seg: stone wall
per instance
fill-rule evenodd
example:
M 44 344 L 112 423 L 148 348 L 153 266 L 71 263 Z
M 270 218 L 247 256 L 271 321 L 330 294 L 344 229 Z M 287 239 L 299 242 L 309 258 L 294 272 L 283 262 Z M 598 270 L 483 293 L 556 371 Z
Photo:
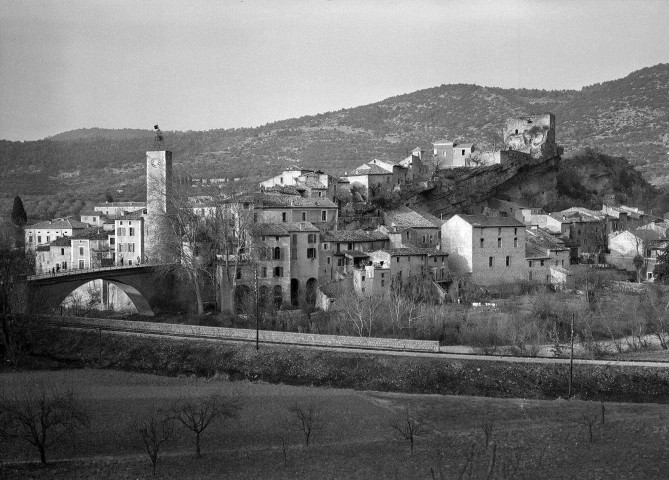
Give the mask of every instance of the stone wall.
M 246 341 L 252 342 L 256 340 L 256 331 L 249 329 L 240 329 L 217 327 L 195 326 L 176 324 L 167 324 L 107 319 L 97 319 L 66 317 L 48 317 L 48 323 L 64 326 L 84 326 L 112 330 L 127 330 L 140 331 L 149 334 L 178 335 L 204 337 L 218 339 Z M 260 342 L 265 343 L 293 344 L 313 346 L 403 350 L 414 350 L 430 352 L 439 352 L 439 342 L 422 340 L 340 336 L 285 332 L 261 330 L 259 334 Z

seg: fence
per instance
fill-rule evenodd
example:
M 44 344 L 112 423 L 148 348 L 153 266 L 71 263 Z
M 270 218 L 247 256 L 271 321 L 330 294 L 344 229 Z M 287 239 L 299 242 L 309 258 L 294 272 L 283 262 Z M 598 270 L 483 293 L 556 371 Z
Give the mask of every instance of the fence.
M 64 326 L 75 326 L 113 330 L 130 331 L 140 333 L 182 336 L 253 342 L 257 339 L 255 330 L 218 327 L 196 326 L 120 320 L 66 317 L 40 317 L 41 321 L 46 319 L 48 323 Z M 259 341 L 265 343 L 288 344 L 310 346 L 337 347 L 350 348 L 439 352 L 439 341 L 366 337 L 356 337 L 259 330 Z

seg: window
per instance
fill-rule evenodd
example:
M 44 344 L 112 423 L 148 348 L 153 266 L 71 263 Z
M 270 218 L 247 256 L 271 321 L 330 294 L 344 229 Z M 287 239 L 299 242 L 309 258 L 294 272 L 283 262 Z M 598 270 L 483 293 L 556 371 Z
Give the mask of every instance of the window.
M 80 259 L 78 263 L 79 265 L 79 269 L 84 269 L 85 267 L 85 261 L 82 259 Z
M 319 191 L 318 194 L 319 199 L 321 197 L 322 197 L 323 192 Z
M 331 258 L 329 255 L 327 258 L 327 264 L 329 265 L 331 262 Z
M 493 267 L 494 265 L 494 259 L 493 257 L 489 257 L 489 267 Z
M 42 237 L 40 236 L 37 237 L 38 239 L 37 243 L 42 243 Z
M 281 260 L 281 251 L 280 247 L 275 247 L 273 251 L 273 259 L 276 260 Z
M 497 241 L 498 248 L 501 248 L 502 246 L 502 239 L 500 238 L 498 238 L 498 243 Z
M 381 282 L 381 286 L 384 287 L 385 283 L 385 280 L 382 280 Z
M 31 235 L 29 235 L 29 243 L 33 243 L 33 236 Z
M 253 219 L 254 222 L 257 222 L 258 220 L 258 214 L 254 212 Z
M 423 235 L 422 238 L 422 243 L 426 243 L 426 235 Z
M 46 239 L 47 244 L 50 240 L 50 236 L 47 235 L 46 238 Z
M 517 248 L 518 246 L 518 238 L 514 238 L 514 248 Z
M 529 266 L 531 269 L 532 265 L 532 260 L 529 260 Z
M 243 205 L 243 209 L 249 209 L 250 207 L 250 203 L 248 202 L 244 202 Z
M 511 263 L 511 258 L 510 256 L 506 256 L 506 266 L 509 267 Z
M 361 277 L 361 281 L 363 281 L 364 282 L 366 278 L 364 275 Z
M 264 242 L 266 241 L 266 237 L 265 236 L 261 236 L 261 241 Z
M 316 234 L 308 234 L 308 235 L 307 239 L 309 244 L 317 243 L 316 242 Z
M 307 258 L 310 259 L 315 259 L 316 257 L 316 249 L 314 248 L 307 248 Z
M 117 227 L 117 236 L 125 236 L 126 234 L 126 229 L 124 228 L 119 227 L 118 229 Z
M 292 244 L 297 244 L 297 236 L 298 235 L 294 234 L 291 236 L 291 240 Z
M 304 210 L 301 214 L 301 217 L 302 221 L 306 221 L 306 213 Z
M 519 229 L 515 228 L 514 229 L 514 235 L 517 235 L 517 230 Z
M 286 222 L 287 220 L 287 216 L 286 212 L 282 212 L 282 222 Z
M 67 270 L 67 262 L 63 262 L 62 264 L 62 268 L 63 270 Z
M 280 241 L 279 236 L 276 236 L 275 239 L 276 242 L 279 242 Z
M 61 255 L 65 255 L 65 249 L 63 248 L 61 248 Z
M 128 265 L 131 266 L 132 265 L 132 261 L 130 258 L 128 261 Z
M 347 249 L 349 250 L 353 250 L 353 243 L 348 243 L 347 245 Z
M 399 263 L 400 259 L 399 255 L 397 258 L 396 256 L 396 262 Z
M 135 235 L 134 231 L 135 233 L 135 229 L 134 227 L 130 227 L 129 230 L 129 236 L 133 236 Z
M 544 260 L 541 260 L 540 262 L 540 266 L 544 266 Z
M 502 231 L 502 229 L 500 228 L 498 228 L 498 235 L 501 235 Z
M 135 252 L 135 245 L 134 243 L 130 243 L 126 245 L 128 246 L 127 251 L 130 252 Z
M 327 246 L 330 244 L 326 243 L 323 243 L 323 250 L 328 250 L 329 247 Z
M 261 270 L 261 274 L 263 278 L 266 278 L 267 276 L 267 267 L 263 266 Z
M 325 222 L 326 220 L 327 222 L 327 211 L 322 211 L 321 214 L 321 221 Z M 319 193 L 320 195 L 320 192 Z
M 242 272 L 239 268 L 236 272 L 236 279 L 241 279 L 242 277 Z
M 274 267 L 274 277 L 282 277 L 283 275 L 283 267 Z
M 529 281 L 532 281 L 532 272 L 529 272 Z
M 339 267 L 343 266 L 343 260 L 342 258 L 338 258 L 338 259 L 337 263 Z
M 82 256 L 84 255 L 84 247 L 79 247 L 79 255 Z
M 113 236 L 109 238 L 109 241 L 110 245 L 115 245 L 115 236 L 114 238 Z
M 283 177 L 280 177 L 280 183 L 283 184 L 284 182 L 284 181 Z
M 461 155 L 465 156 L 463 155 L 465 155 L 465 151 L 463 148 L 461 151 Z

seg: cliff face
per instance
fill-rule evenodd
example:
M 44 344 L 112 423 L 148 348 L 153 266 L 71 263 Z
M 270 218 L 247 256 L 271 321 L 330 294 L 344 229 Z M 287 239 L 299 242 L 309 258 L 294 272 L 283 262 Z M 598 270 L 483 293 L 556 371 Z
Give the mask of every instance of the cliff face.
M 555 192 L 557 174 L 561 157 L 557 155 L 547 158 L 533 158 L 530 154 L 514 151 L 501 151 L 502 163 L 494 165 L 475 168 L 463 168 L 440 171 L 436 179 L 428 183 L 427 188 L 412 194 L 407 201 L 410 206 L 422 208 L 437 216 L 446 217 L 456 213 L 479 213 L 489 197 L 503 197 L 528 207 L 541 207 L 547 203 L 550 195 Z M 562 153 L 559 148 L 557 153 Z

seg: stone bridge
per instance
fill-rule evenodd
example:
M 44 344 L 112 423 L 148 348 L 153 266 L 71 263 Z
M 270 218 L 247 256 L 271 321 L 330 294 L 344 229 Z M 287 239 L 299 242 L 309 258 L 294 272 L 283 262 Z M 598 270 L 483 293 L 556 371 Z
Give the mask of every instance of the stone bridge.
M 141 315 L 153 316 L 156 309 L 160 310 L 166 303 L 172 304 L 176 301 L 187 301 L 191 289 L 177 282 L 170 270 L 170 265 L 138 265 L 63 271 L 54 274 L 50 273 L 27 277 L 27 302 L 26 309 L 27 313 L 49 313 L 59 306 L 68 295 L 81 286 L 94 280 L 101 280 L 111 283 L 124 292 L 130 299 Z

